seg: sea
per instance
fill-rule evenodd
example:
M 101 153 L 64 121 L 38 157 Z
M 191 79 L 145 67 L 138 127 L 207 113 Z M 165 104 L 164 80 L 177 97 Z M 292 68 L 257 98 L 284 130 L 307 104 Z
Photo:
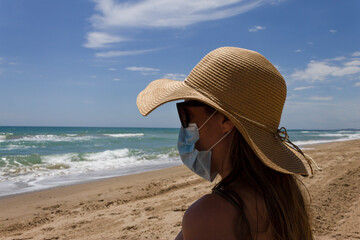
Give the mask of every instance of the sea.
M 98 127 L 0 127 L 0 197 L 84 182 L 166 168 L 182 164 L 176 146 L 179 128 L 120 128 Z M 307 145 L 360 139 L 360 130 L 352 129 L 344 130 L 288 130 L 290 140 L 302 148 L 306 148 Z

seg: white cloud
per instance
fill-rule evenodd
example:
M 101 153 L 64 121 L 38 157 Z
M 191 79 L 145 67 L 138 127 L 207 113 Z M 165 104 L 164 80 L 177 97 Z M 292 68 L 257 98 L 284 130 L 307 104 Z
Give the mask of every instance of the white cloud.
M 114 0 L 94 0 L 96 4 L 95 9 L 99 12 L 90 18 L 90 20 L 94 27 L 98 29 L 103 29 L 121 27 L 135 27 L 139 28 L 160 27 L 183 27 L 200 22 L 226 18 L 240 14 L 249 11 L 266 3 L 266 0 L 196 0 L 198 1 L 190 0 L 173 1 L 163 0 L 153 0 L 133 1 L 121 2 Z
M 120 51 L 112 51 L 102 52 L 96 53 L 95 57 L 107 58 L 123 56 L 138 55 L 146 53 L 153 52 L 158 50 L 160 49 L 147 49 L 143 50 L 138 50 Z
M 334 34 L 335 32 L 336 34 L 337 30 L 331 29 L 330 28 L 329 32 Z
M 348 60 L 347 58 L 340 56 L 342 57 L 338 57 L 330 59 L 326 59 L 322 61 L 317 61 L 313 60 L 309 62 L 305 70 L 297 70 L 291 75 L 294 79 L 301 80 L 306 80 L 312 82 L 319 81 L 323 81 L 329 77 L 340 77 L 348 75 L 352 75 L 360 73 L 360 62 L 358 59 L 354 59 Z
M 254 27 L 247 30 L 250 32 L 256 32 L 260 30 L 264 30 L 267 28 L 263 26 L 261 26 L 257 25 L 259 26 L 254 26 Z
M 161 78 L 176 80 L 184 80 L 187 76 L 188 75 L 176 73 L 168 73 L 166 74 Z
M 345 63 L 346 66 L 360 66 L 360 60 L 356 60 L 358 59 L 354 60 L 350 62 Z
M 300 49 L 295 50 L 296 53 L 299 53 L 303 51 Z
M 124 41 L 126 41 L 130 40 L 119 36 L 112 35 L 108 33 L 102 32 L 91 32 L 87 34 L 87 43 L 86 43 L 82 46 L 89 48 L 102 48 L 109 47 L 112 45 L 111 44 Z
M 355 74 L 360 72 L 360 67 L 356 66 L 348 66 L 350 67 L 345 67 L 336 71 L 331 74 L 333 76 L 342 76 Z
M 360 56 L 360 51 L 357 51 L 353 53 L 352 56 L 357 56 L 355 57 Z
M 342 61 L 346 59 L 347 58 L 343 56 L 339 56 L 334 58 L 328 59 L 324 60 L 326 61 Z
M 292 95 L 286 97 L 286 100 L 294 99 L 299 97 L 299 95 L 292 94 Z
M 102 48 L 114 46 L 116 43 L 133 40 L 128 38 L 122 37 L 125 32 L 128 37 L 133 30 L 159 28 L 181 28 L 202 22 L 223 19 L 238 15 L 252 10 L 266 4 L 275 4 L 283 2 L 285 0 L 195 0 L 184 0 L 178 1 L 158 0 L 121 1 L 115 0 L 92 0 L 95 4 L 95 13 L 89 19 L 93 29 L 88 33 L 86 42 L 84 46 L 90 48 Z M 95 56 L 101 58 L 140 54 L 146 53 L 147 51 L 138 50 L 140 51 L 113 51 L 97 53 Z M 256 26 L 255 31 L 265 29 L 265 27 L 260 26 Z
M 317 62 L 313 60 L 311 60 L 306 69 L 302 71 L 296 70 L 291 76 L 296 79 L 301 80 L 319 81 L 323 81 L 326 77 L 336 71 L 340 70 L 340 68 L 335 66 L 331 66 L 329 65 L 325 62 Z
M 160 71 L 160 69 L 145 67 L 138 67 L 135 66 L 131 67 L 126 67 L 126 70 L 133 71 L 148 72 L 153 72 Z
M 115 81 L 121 81 L 121 79 L 117 78 L 112 79 Z
M 89 76 L 94 79 L 98 77 L 95 75 L 91 75 L 93 76 Z
M 307 86 L 305 87 L 299 87 L 293 89 L 296 91 L 300 91 L 314 88 L 314 86 Z
M 353 85 L 356 87 L 360 87 L 360 82 L 358 82 Z
M 116 71 L 116 68 L 108 68 L 109 71 Z
M 310 97 L 309 100 L 320 101 L 329 101 L 333 99 L 334 98 L 330 96 L 328 97 L 314 96 L 312 97 Z
M 333 86 L 331 87 L 338 90 L 339 90 L 339 91 L 343 89 L 344 88 Z

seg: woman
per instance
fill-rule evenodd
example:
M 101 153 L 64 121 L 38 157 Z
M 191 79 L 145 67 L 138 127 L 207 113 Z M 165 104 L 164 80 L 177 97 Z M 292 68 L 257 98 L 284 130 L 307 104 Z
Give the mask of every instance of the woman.
M 305 202 L 298 185 L 296 174 L 308 176 L 307 168 L 299 157 L 299 153 L 307 160 L 312 171 L 308 156 L 302 153 L 300 149 L 289 141 L 285 128 L 278 129 L 282 111 L 286 96 L 286 85 L 282 76 L 268 60 L 257 52 L 233 47 L 222 47 L 207 54 L 195 67 L 184 81 L 161 79 L 153 81 L 138 95 L 137 102 L 140 113 L 146 116 L 157 107 L 169 101 L 185 99 L 185 101 L 177 104 L 181 125 L 178 143 L 178 148 L 182 162 L 195 173 L 209 181 L 213 181 L 217 174 L 222 179 L 213 189 L 212 193 L 205 195 L 189 207 L 184 216 L 181 230 L 176 239 L 197 239 L 289 239 L 304 240 L 313 239 Z

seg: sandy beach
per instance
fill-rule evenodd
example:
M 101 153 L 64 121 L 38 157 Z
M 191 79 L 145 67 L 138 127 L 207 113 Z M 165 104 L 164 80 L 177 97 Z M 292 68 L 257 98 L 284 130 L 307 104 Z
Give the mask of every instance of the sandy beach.
M 181 222 L 185 209 L 203 195 L 210 192 L 215 183 L 207 183 L 182 166 L 172 168 L 75 185 L 19 195 L 0 199 L 0 239 L 49 239 L 173 239 L 181 229 Z M 341 239 L 360 239 L 360 140 L 350 141 L 316 145 L 305 151 L 314 158 L 323 169 L 320 173 L 318 170 L 313 178 L 301 178 L 311 195 L 311 200 L 310 204 L 312 223 L 316 239 L 324 240 Z

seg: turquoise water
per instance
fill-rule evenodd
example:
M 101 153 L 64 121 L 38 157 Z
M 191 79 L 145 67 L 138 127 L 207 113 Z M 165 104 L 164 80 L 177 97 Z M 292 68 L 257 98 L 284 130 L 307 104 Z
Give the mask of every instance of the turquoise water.
M 87 127 L 0 127 L 0 197 L 18 193 L 42 189 L 92 180 L 163 168 L 181 164 L 176 147 L 178 129 L 174 128 L 109 128 Z M 291 140 L 300 146 L 305 147 L 309 144 L 313 144 L 337 141 L 343 141 L 355 139 L 360 139 L 360 130 L 288 130 Z

